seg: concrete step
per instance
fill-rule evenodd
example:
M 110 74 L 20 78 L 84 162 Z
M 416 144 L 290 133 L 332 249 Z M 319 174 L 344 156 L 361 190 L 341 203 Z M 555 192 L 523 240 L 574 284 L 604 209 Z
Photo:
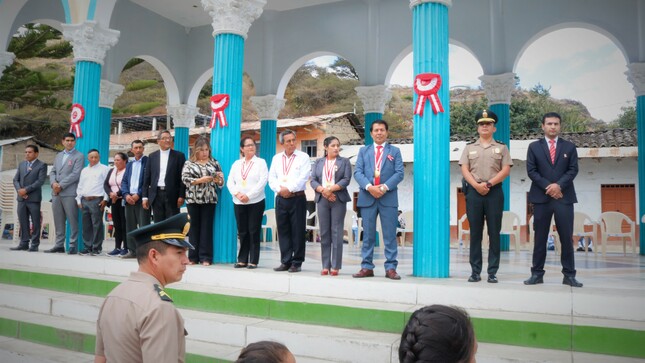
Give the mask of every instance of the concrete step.
M 94 355 L 85 353 L 77 352 L 30 342 L 28 341 L 0 336 L 0 362 L 7 363 L 23 363 L 27 362 L 32 363 L 89 363 L 94 362 Z

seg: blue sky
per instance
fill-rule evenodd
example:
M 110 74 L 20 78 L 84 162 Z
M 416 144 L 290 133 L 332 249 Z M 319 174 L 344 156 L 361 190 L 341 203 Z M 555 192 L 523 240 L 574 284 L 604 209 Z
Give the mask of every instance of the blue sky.
M 539 38 L 528 47 L 522 55 L 516 66 L 515 72 L 520 79 L 520 88 L 529 89 L 539 83 L 550 90 L 552 97 L 580 101 L 586 106 L 593 117 L 607 122 L 612 121 L 620 114 L 621 107 L 635 105 L 635 96 L 633 90 L 624 73 L 627 69 L 625 59 L 619 49 L 610 39 L 594 31 L 578 28 L 572 28 L 555 31 Z M 450 61 L 450 87 L 459 86 L 479 87 L 481 83 L 479 79 L 483 71 L 476 59 L 465 49 L 451 45 L 449 57 Z M 413 77 L 412 64 L 412 53 L 402 60 L 392 76 L 391 84 L 411 86 Z M 315 61 L 319 64 L 328 64 L 335 57 L 321 57 Z

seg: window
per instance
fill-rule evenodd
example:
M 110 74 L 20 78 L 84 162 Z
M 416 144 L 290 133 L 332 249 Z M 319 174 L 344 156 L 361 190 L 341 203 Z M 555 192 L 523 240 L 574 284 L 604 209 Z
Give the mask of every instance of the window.
M 301 143 L 301 150 L 309 155 L 310 158 L 314 158 L 317 157 L 317 140 L 302 140 Z

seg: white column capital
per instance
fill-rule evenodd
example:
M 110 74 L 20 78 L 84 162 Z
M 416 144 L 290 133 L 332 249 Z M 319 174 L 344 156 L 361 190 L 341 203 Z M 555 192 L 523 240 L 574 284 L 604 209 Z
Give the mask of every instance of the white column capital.
M 263 8 L 266 4 L 266 0 L 200 0 L 205 11 L 207 11 L 213 20 L 212 23 L 213 31 L 212 36 L 222 33 L 229 33 L 239 35 L 246 39 L 250 26 L 263 12 Z
M 278 98 L 274 95 L 267 95 L 261 96 L 250 97 L 250 101 L 257 111 L 260 120 L 277 120 L 279 113 L 285 105 L 286 101 L 287 100 Z
M 178 127 L 193 128 L 195 127 L 195 118 L 198 112 L 198 107 L 192 106 L 185 104 L 180 105 L 175 105 L 167 106 L 167 112 L 172 118 L 174 128 Z
M 87 21 L 77 24 L 62 24 L 64 38 L 70 41 L 73 47 L 75 61 L 88 61 L 97 63 L 103 65 L 103 61 L 109 48 L 117 44 L 120 33 L 120 31 L 102 28 L 99 24 L 94 21 Z
M 627 65 L 628 71 L 625 72 L 625 74 L 632 85 L 636 96 L 637 97 L 645 95 L 645 63 L 631 63 Z
M 15 58 L 15 54 L 11 52 L 6 52 L 2 51 L 4 52 L 0 52 L 0 77 L 1 77 L 4 70 L 4 69 L 12 64 Z
M 384 113 L 386 104 L 390 101 L 392 94 L 391 89 L 390 91 L 386 85 L 378 85 L 376 86 L 363 86 L 355 87 L 356 93 L 361 100 L 363 105 L 364 113 Z
M 112 109 L 115 101 L 122 93 L 124 89 L 124 86 L 101 79 L 100 84 L 100 90 L 99 107 L 107 108 Z
M 489 105 L 500 104 L 509 104 L 510 106 L 512 92 L 515 88 L 515 73 L 511 72 L 497 75 L 484 75 L 478 78 L 482 81 L 482 86 L 487 96 Z
M 433 3 L 431 2 L 442 4 L 448 7 L 452 7 L 452 0 L 410 0 L 410 9 L 411 9 L 418 5 L 425 3 Z

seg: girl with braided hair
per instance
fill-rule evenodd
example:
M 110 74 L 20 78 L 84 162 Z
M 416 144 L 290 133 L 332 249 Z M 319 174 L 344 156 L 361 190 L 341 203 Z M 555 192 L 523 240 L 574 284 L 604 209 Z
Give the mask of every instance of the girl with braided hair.
M 451 363 L 474 363 L 477 349 L 477 344 L 473 328 L 468 314 L 461 308 L 438 305 L 424 307 L 414 312 L 410 318 L 402 334 L 399 350 L 399 359 L 401 363 L 428 363 L 432 362 Z

